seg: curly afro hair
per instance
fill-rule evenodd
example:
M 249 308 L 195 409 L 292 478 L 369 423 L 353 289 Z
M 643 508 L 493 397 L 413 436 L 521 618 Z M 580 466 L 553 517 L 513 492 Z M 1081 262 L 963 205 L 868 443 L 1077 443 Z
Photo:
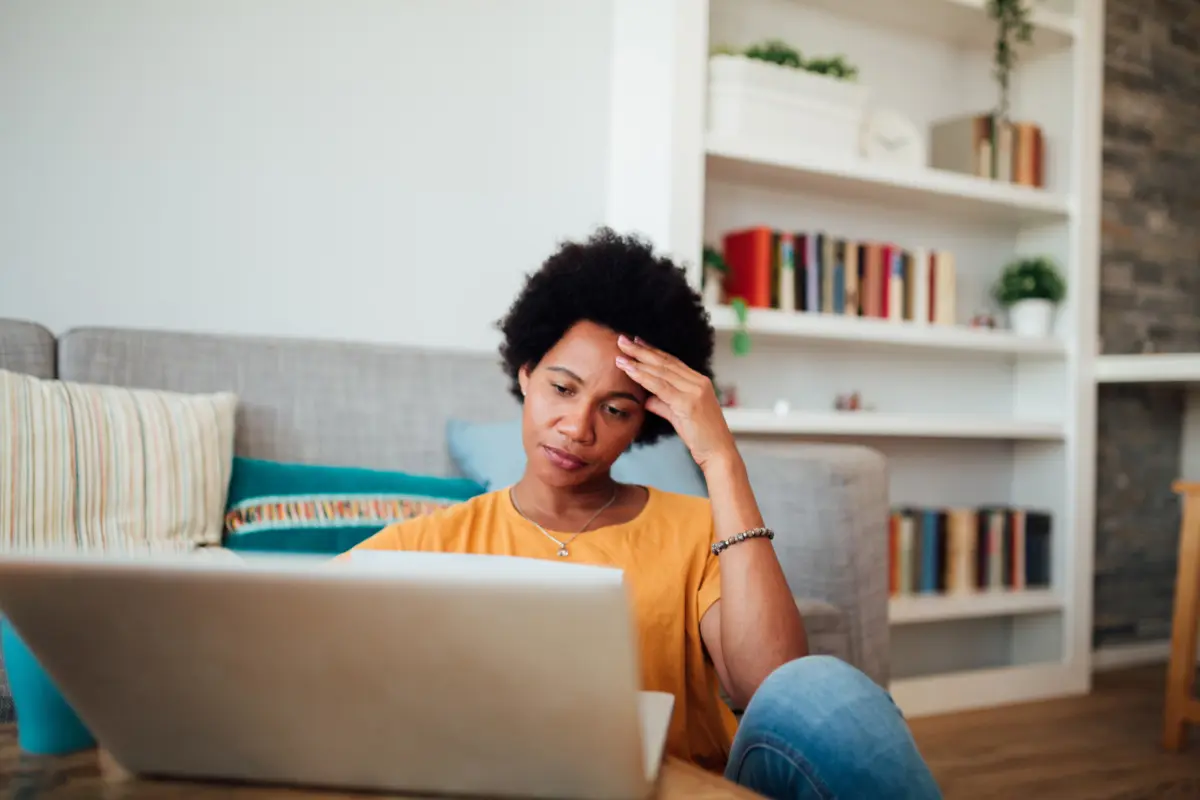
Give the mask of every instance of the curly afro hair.
M 711 379 L 714 333 L 699 295 L 688 284 L 683 269 L 668 259 L 655 256 L 650 245 L 637 237 L 619 235 L 605 226 L 584 242 L 565 242 L 543 264 L 539 270 L 527 277 L 524 287 L 498 325 L 504 337 L 499 351 L 515 397 L 522 399 L 517 373 L 524 364 L 534 367 L 571 327 L 584 319 L 630 336 L 638 336 Z M 668 421 L 648 413 L 634 443 L 649 444 L 675 432 Z

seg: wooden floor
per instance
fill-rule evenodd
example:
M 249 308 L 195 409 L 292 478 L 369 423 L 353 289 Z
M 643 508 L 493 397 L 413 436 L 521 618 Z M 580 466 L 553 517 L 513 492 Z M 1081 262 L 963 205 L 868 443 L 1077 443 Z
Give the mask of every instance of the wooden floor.
M 1093 692 L 1090 696 L 983 711 L 911 720 L 911 728 L 948 800 L 1000 798 L 1059 798 L 1066 800 L 1077 798 L 1200 798 L 1200 725 L 1190 731 L 1189 745 L 1181 754 L 1169 754 L 1160 748 L 1165 670 L 1166 666 L 1097 673 Z

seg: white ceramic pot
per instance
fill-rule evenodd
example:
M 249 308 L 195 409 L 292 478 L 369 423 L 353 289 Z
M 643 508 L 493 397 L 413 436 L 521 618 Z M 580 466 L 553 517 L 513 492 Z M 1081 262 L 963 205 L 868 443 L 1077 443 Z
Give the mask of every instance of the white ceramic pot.
M 720 271 L 712 268 L 706 268 L 704 274 L 704 283 L 702 293 L 702 301 L 706 306 L 713 307 L 720 305 L 722 298 L 722 284 L 724 276 Z
M 1010 306 L 1008 313 L 1010 328 L 1017 335 L 1028 337 L 1047 337 L 1052 334 L 1056 307 L 1053 302 L 1043 299 L 1025 299 L 1016 302 Z

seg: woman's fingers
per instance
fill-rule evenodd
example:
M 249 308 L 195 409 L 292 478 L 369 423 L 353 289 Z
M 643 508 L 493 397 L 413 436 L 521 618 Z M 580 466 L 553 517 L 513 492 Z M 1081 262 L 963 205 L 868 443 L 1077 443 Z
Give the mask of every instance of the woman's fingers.
M 671 392 L 662 392 L 651 389 L 652 393 L 662 396 L 664 400 L 675 404 L 685 397 L 697 394 L 699 386 L 668 367 L 651 364 L 626 357 L 618 357 L 617 365 L 633 378 L 637 379 L 639 375 L 654 378 L 662 382 L 660 386 L 670 387 Z
M 690 369 L 676 358 L 643 342 L 639 339 L 632 340 L 622 335 L 618 337 L 618 346 L 629 356 L 633 357 L 637 362 L 661 369 L 663 373 L 672 375 L 689 384 L 695 385 L 701 382 L 702 376 Z

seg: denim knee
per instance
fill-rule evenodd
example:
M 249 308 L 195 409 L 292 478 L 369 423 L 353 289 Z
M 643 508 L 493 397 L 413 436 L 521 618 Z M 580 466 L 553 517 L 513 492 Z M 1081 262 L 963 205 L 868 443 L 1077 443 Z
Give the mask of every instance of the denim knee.
M 777 695 L 794 697 L 798 694 L 816 690 L 837 694 L 846 700 L 863 695 L 873 696 L 878 695 L 890 701 L 890 696 L 864 673 L 843 660 L 830 655 L 811 655 L 787 662 L 775 669 L 762 683 L 752 699 L 763 698 L 778 700 Z
M 828 656 L 808 656 L 781 665 L 763 681 L 744 711 L 725 774 L 732 779 L 768 797 L 810 798 L 873 797 L 904 798 L 940 798 L 936 783 L 919 753 L 901 713 L 887 692 L 863 673 L 842 660 Z

